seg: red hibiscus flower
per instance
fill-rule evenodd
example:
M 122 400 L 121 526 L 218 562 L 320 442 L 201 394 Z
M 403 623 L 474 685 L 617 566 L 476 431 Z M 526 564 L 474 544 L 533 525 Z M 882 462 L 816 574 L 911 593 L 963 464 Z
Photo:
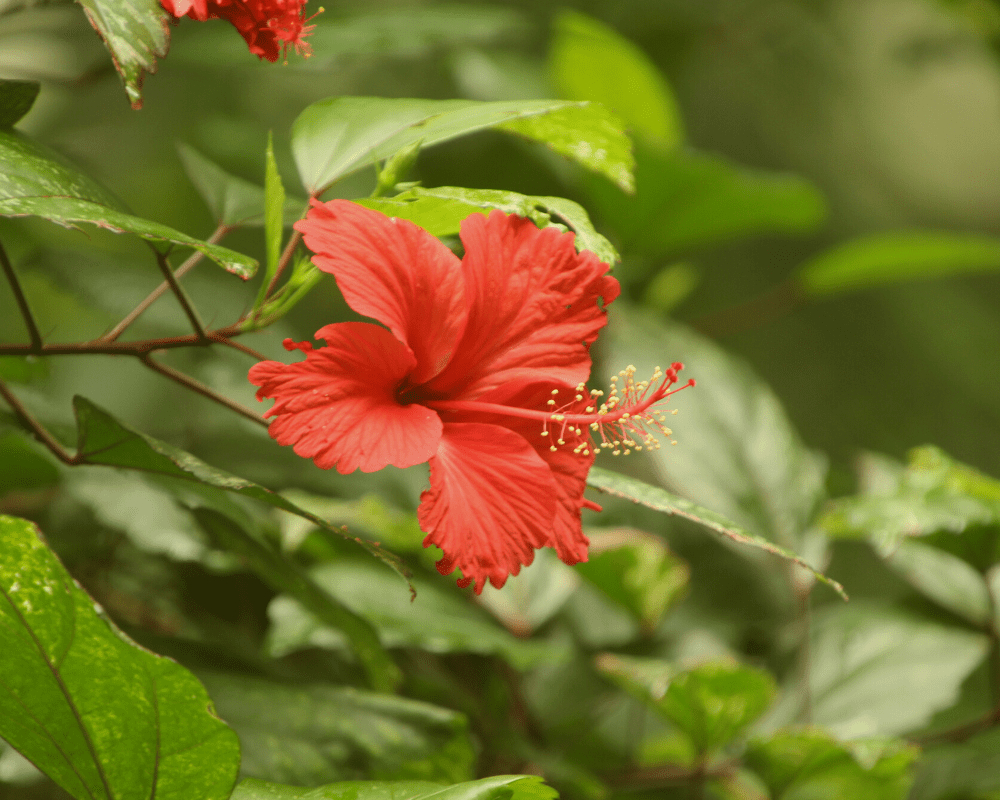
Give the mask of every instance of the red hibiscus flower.
M 247 43 L 251 53 L 272 62 L 285 55 L 288 45 L 292 46 L 297 53 L 308 56 L 311 51 L 304 39 L 312 29 L 304 15 L 305 0 L 161 0 L 162 6 L 177 19 L 185 15 L 200 21 L 211 19 L 227 19 L 235 26 Z
M 588 541 L 581 529 L 581 509 L 600 508 L 583 497 L 586 475 L 599 448 L 626 449 L 653 442 L 643 426 L 652 424 L 669 434 L 655 405 L 672 392 L 679 364 L 637 385 L 630 369 L 622 372 L 625 383 L 607 396 L 583 389 L 591 368 L 589 349 L 606 321 L 605 307 L 619 294 L 619 284 L 591 252 L 576 253 L 573 234 L 535 227 L 529 220 L 497 212 L 467 217 L 460 230 L 466 256 L 460 260 L 435 237 L 409 222 L 388 217 L 344 200 L 314 202 L 306 218 L 296 224 L 319 269 L 333 274 L 347 303 L 358 313 L 382 323 L 345 322 L 325 326 L 314 334 L 326 347 L 285 341 L 286 349 L 304 351 L 306 360 L 290 364 L 265 360 L 250 369 L 259 399 L 274 398 L 270 436 L 323 468 L 336 467 L 340 473 L 376 471 L 390 464 L 402 468 L 430 462 L 430 488 L 422 494 L 417 516 L 427 544 L 439 545 L 445 556 L 436 564 L 443 575 L 461 569 L 460 587 L 474 582 L 478 594 L 489 580 L 496 588 L 533 561 L 534 550 L 549 545 L 569 565 L 586 559 Z

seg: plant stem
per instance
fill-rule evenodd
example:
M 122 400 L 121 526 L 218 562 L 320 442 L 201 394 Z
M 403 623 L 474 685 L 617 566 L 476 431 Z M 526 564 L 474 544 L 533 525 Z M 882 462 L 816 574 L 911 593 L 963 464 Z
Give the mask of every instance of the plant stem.
M 197 380 L 155 360 L 150 353 L 145 353 L 138 356 L 144 365 L 193 391 L 238 413 L 254 422 L 268 428 L 268 422 L 258 414 L 245 406 L 221 395 Z
M 157 263 L 164 275 L 165 281 L 169 286 L 189 320 L 196 335 L 201 342 L 206 340 L 204 327 L 190 299 L 181 287 L 172 271 L 165 255 L 154 249 Z
M 0 394 L 11 408 L 15 415 L 23 425 L 31 431 L 35 437 L 39 441 L 62 462 L 68 465 L 80 464 L 79 455 L 71 455 L 47 430 L 42 424 L 37 421 L 8 388 L 4 382 L 0 380 Z
M 113 342 L 143 313 L 160 297 L 171 288 L 170 284 L 165 280 L 141 302 L 114 328 L 101 339 L 105 341 Z M 204 258 L 204 253 L 196 251 L 173 272 L 173 276 L 177 281 L 186 274 Z M 222 240 L 233 228 L 221 225 L 205 240 L 209 243 L 215 244 Z
M 18 306 L 33 347 L 40 347 L 43 340 L 13 267 L 1 242 L 0 243 L 0 264 L 6 277 Z
M 297 246 L 303 235 L 298 231 L 294 231 L 280 257 L 275 273 L 272 277 L 263 296 L 262 300 L 265 300 L 272 295 L 282 274 L 290 262 Z

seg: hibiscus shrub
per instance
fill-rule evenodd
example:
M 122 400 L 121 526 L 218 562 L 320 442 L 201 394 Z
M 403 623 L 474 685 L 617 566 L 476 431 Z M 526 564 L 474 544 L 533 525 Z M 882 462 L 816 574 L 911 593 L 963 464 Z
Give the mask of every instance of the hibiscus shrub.
M 0 797 L 188 800 L 294 798 L 517 800 L 649 797 L 942 799 L 998 797 L 1000 481 L 926 444 L 901 461 L 869 452 L 859 461 L 858 487 L 803 441 L 775 394 L 744 360 L 705 333 L 756 324 L 828 294 L 995 262 L 996 243 L 980 237 L 912 232 L 846 243 L 811 260 L 781 285 L 689 327 L 670 315 L 693 291 L 697 269 L 677 259 L 753 235 L 815 230 L 824 200 L 805 180 L 745 169 L 682 145 L 682 120 L 662 74 L 635 45 L 593 18 L 566 11 L 555 20 L 548 66 L 556 99 L 531 99 L 529 18 L 504 7 L 462 6 L 310 11 L 301 0 L 152 0 L 127 4 L 86 0 L 83 15 L 60 5 L 0 11 L 37 36 L 39 51 L 0 83 L 0 607 Z M 417 99 L 442 48 L 459 79 L 454 90 L 478 99 Z

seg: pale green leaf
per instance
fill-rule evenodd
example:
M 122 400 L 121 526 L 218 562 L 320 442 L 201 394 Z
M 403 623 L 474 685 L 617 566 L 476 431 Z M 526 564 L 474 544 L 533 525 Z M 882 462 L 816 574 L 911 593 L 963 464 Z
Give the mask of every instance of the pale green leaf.
M 0 686 L 0 735 L 78 800 L 130 800 L 137 797 L 155 797 L 159 800 L 224 800 L 230 795 L 239 764 L 240 751 L 236 735 L 213 714 L 206 691 L 187 670 L 134 644 L 111 623 L 48 549 L 31 523 L 11 517 L 0 517 L 3 558 L 0 562 Z
M 849 291 L 872 288 L 910 280 L 996 270 L 1000 268 L 1000 239 L 981 235 L 930 231 L 912 231 L 873 234 L 849 241 L 821 254 L 800 268 L 797 279 L 809 297 L 825 297 Z
M 232 796 L 232 800 L 554 800 L 558 795 L 537 776 L 511 775 L 499 775 L 465 783 L 446 785 L 420 781 L 355 781 L 331 784 L 310 789 L 269 783 L 253 779 L 246 779 L 239 784 Z
M 982 575 L 968 563 L 957 556 L 919 541 L 908 540 L 902 542 L 894 551 L 886 556 L 886 561 L 892 569 L 904 577 L 911 585 L 928 598 L 977 626 L 983 626 L 992 620 L 993 613 L 988 587 Z
M 553 81 L 560 95 L 569 99 L 597 101 L 618 114 L 632 132 L 646 136 L 669 148 L 676 147 L 683 139 L 682 122 L 677 104 L 662 74 L 639 47 L 596 19 L 574 11 L 564 11 L 555 19 L 555 30 L 549 57 L 549 64 Z

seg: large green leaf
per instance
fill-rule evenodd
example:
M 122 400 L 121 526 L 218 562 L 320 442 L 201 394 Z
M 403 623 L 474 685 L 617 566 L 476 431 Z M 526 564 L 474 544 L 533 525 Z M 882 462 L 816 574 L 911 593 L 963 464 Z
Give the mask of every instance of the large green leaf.
M 823 253 L 805 264 L 798 273 L 798 280 L 807 294 L 812 297 L 823 297 L 854 290 L 872 288 L 902 281 L 1000 269 L 1000 238 L 948 232 L 912 231 L 874 234 L 852 240 Z
M 169 21 L 171 17 L 163 8 L 158 0 L 77 0 L 84 9 L 89 20 L 104 41 L 123 81 L 131 106 L 136 109 L 142 106 L 141 89 L 145 73 L 156 71 L 156 58 L 165 56 L 169 45 Z
M 669 153 L 650 147 L 640 140 L 636 144 L 636 195 L 629 197 L 610 184 L 595 178 L 587 181 L 592 213 L 614 231 L 624 251 L 634 251 L 654 259 L 673 257 L 754 234 L 799 233 L 815 230 L 826 215 L 825 200 L 813 185 L 797 176 L 739 166 L 720 156 L 684 149 Z
M 452 587 L 416 576 L 412 580 L 416 593 L 415 599 L 391 571 L 373 560 L 341 559 L 314 567 L 310 573 L 315 582 L 353 611 L 373 623 L 385 647 L 416 647 L 435 653 L 465 652 L 500 655 L 519 668 L 560 656 L 561 650 L 543 643 L 519 640 L 501 627 L 482 610 L 471 604 Z M 296 599 L 283 594 L 272 601 L 268 610 L 272 625 L 269 637 L 271 653 L 276 656 L 307 647 L 341 648 L 345 642 L 338 632 L 325 626 Z
M 756 535 L 787 548 L 799 549 L 819 503 L 825 498 L 825 458 L 806 448 L 788 419 L 778 398 L 747 364 L 703 336 L 679 324 L 665 321 L 632 309 L 621 310 L 609 320 L 607 352 L 612 364 L 634 364 L 638 376 L 651 375 L 655 366 L 680 361 L 688 365 L 681 375 L 697 379 L 698 385 L 672 396 L 671 404 L 679 413 L 671 422 L 678 445 L 653 451 L 652 458 L 666 485 L 699 505 L 710 508 Z
M 905 468 L 879 456 L 869 455 L 861 461 L 862 495 L 835 500 L 819 521 L 831 535 L 839 537 L 868 537 L 881 552 L 891 554 L 906 537 L 925 536 L 942 530 L 960 534 L 972 525 L 1000 525 L 1000 482 L 951 458 L 937 447 L 923 446 L 912 450 Z
M 701 525 L 735 543 L 759 549 L 788 560 L 810 571 L 821 581 L 828 585 L 846 600 L 848 596 L 840 583 L 826 576 L 796 554 L 768 540 L 741 527 L 721 514 L 670 493 L 663 488 L 650 485 L 633 478 L 598 468 L 591 468 L 587 481 L 589 486 L 617 497 L 625 499 L 663 513 L 679 516 Z
M 315 785 L 340 780 L 370 779 L 383 780 L 427 780 L 451 783 L 471 779 L 474 754 L 465 717 L 454 711 L 410 699 L 327 685 L 290 685 L 234 674 L 203 672 L 198 675 L 207 688 L 220 716 L 238 732 L 242 749 L 241 773 L 245 776 L 298 785 Z
M 354 781 L 309 788 L 280 785 L 247 778 L 238 785 L 232 796 L 232 800 L 554 800 L 558 795 L 537 776 L 513 775 L 500 775 L 448 786 L 440 784 L 420 781 Z
M 251 530 L 224 504 L 225 516 L 219 512 L 218 494 L 228 492 L 262 502 L 274 508 L 303 517 L 318 526 L 344 536 L 344 532 L 262 486 L 214 468 L 190 454 L 124 426 L 104 411 L 83 398 L 77 396 L 74 401 L 78 430 L 77 452 L 81 463 L 137 469 L 166 478 L 180 479 L 210 502 L 211 508 L 201 510 L 199 519 L 222 544 L 244 558 L 280 591 L 292 591 L 328 624 L 344 630 L 375 687 L 386 688 L 394 686 L 398 679 L 398 670 L 381 647 L 370 625 L 313 583 L 296 564 L 260 535 Z M 370 551 L 398 568 L 396 560 L 377 547 L 358 541 Z
M 0 566 L 0 680 L 0 735 L 78 800 L 130 800 L 137 797 L 155 797 L 159 800 L 225 800 L 232 789 L 240 759 L 237 735 L 212 713 L 207 693 L 194 677 L 177 663 L 141 649 L 116 629 L 61 565 L 30 522 L 0 516 L 0 540 L 4 543 Z
M 128 214 L 119 200 L 95 181 L 42 146 L 14 131 L 0 130 L 0 162 L 4 167 L 0 174 L 0 216 L 38 216 L 69 227 L 85 222 L 119 233 L 129 232 L 153 242 L 169 242 L 198 250 L 228 270 L 245 279 L 251 277 L 257 268 L 256 260 L 232 250 L 188 236 L 165 225 Z
M 898 740 L 886 739 L 861 740 L 849 743 L 839 742 L 828 733 L 817 728 L 797 731 L 780 731 L 768 739 L 751 742 L 744 757 L 745 763 L 761 777 L 774 798 L 785 800 L 813 800 L 817 798 L 863 798 L 867 800 L 904 800 L 913 782 L 912 767 L 920 751 L 914 746 Z
M 40 84 L 36 81 L 29 81 L 0 79 L 0 128 L 10 128 L 26 115 L 33 105 L 40 90 Z
M 574 11 L 563 11 L 556 19 L 549 60 L 550 73 L 560 96 L 570 99 L 596 101 L 613 110 L 620 116 L 632 133 L 643 135 L 667 147 L 676 147 L 684 139 L 678 106 L 662 74 L 639 47 L 599 21 Z
M 182 143 L 177 146 L 185 171 L 210 210 L 216 222 L 221 225 L 231 227 L 263 225 L 265 208 L 264 189 L 260 186 L 231 174 L 190 146 Z M 305 200 L 290 197 L 285 199 L 283 213 L 284 224 L 289 225 L 303 216 L 307 204 Z
M 854 603 L 832 607 L 817 615 L 810 650 L 810 684 L 812 720 L 842 738 L 901 734 L 921 727 L 937 712 L 955 703 L 963 680 L 985 659 L 989 644 L 988 636 L 967 629 L 944 625 L 904 613 Z
M 662 661 L 605 654 L 598 657 L 596 664 L 599 670 L 631 693 L 650 705 L 670 721 L 689 739 L 695 753 L 704 754 L 717 750 L 732 740 L 764 713 L 774 699 L 777 691 L 773 678 L 767 672 L 728 661 L 707 663 L 688 670 L 677 669 Z
M 463 220 L 473 213 L 498 209 L 506 213 L 530 218 L 540 227 L 555 226 L 563 230 L 569 229 L 575 233 L 577 250 L 591 250 L 603 263 L 616 264 L 621 258 L 609 241 L 595 230 L 585 209 L 577 203 L 561 197 L 531 196 L 500 190 L 471 189 L 459 187 L 438 187 L 432 188 L 414 187 L 390 198 L 371 198 L 356 200 L 359 204 L 391 216 L 408 219 L 436 236 L 457 235 Z
M 586 104 L 550 100 L 485 103 L 465 100 L 434 100 L 351 97 L 335 97 L 313 103 L 299 115 L 292 128 L 292 150 L 304 185 L 310 194 L 319 195 L 341 177 L 390 157 L 401 149 L 418 142 L 426 147 L 477 131 L 498 126 L 517 119 L 546 114 Z M 582 140 L 589 132 L 607 136 L 608 132 L 604 124 L 595 123 L 592 130 L 582 126 L 578 116 L 567 119 L 555 116 L 547 126 L 517 131 L 522 134 L 543 141 L 564 142 L 567 134 L 576 131 Z M 595 111 L 591 114 L 596 122 L 603 112 Z

